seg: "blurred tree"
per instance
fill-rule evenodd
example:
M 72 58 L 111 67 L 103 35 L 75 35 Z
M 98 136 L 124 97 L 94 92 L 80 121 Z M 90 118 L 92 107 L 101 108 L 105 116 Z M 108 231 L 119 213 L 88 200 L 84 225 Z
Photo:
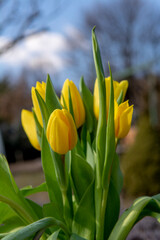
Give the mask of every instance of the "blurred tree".
M 160 191 L 160 151 L 160 128 L 152 128 L 150 124 L 150 120 L 147 113 L 139 118 L 138 132 L 134 142 L 129 148 L 127 152 L 122 156 L 121 160 L 121 164 L 122 170 L 124 174 L 124 193 L 132 197 L 136 197 L 144 195 L 151 195 L 158 194 Z
M 31 109 L 32 104 L 31 102 L 30 95 L 30 91 L 26 81 L 25 81 L 24 77 L 25 76 L 21 77 L 20 81 L 18 82 L 13 86 L 5 81 L 0 82 L 0 93 L 1 91 L 0 98 L 0 123 L 4 122 L 11 123 L 16 123 L 19 118 L 20 120 L 20 113 L 22 108 L 26 108 Z
M 141 0 L 116 0 L 114 1 L 108 1 L 104 4 L 100 4 L 96 6 L 92 9 L 86 15 L 86 27 L 89 27 L 90 30 L 94 25 L 98 26 L 96 27 L 97 33 L 100 40 L 99 41 L 103 50 L 103 54 L 104 58 L 110 61 L 114 67 L 118 70 L 124 69 L 144 62 L 148 62 L 154 56 L 155 50 L 160 53 L 160 47 L 157 43 L 160 38 L 160 31 L 159 27 L 160 17 L 158 5 L 157 4 L 157 8 L 153 2 L 149 0 L 145 1 Z
M 117 79 L 130 78 L 130 83 L 132 77 L 138 73 L 149 72 L 153 70 L 153 63 L 155 67 L 155 61 L 160 58 L 160 47 L 159 43 L 160 35 L 160 30 L 159 26 L 160 18 L 159 10 L 160 5 L 154 3 L 150 0 L 145 1 L 143 0 L 109 0 L 104 3 L 98 3 L 92 6 L 89 11 L 86 11 L 84 23 L 80 26 L 81 39 L 82 37 L 90 40 L 91 30 L 96 24 L 96 31 L 101 50 L 103 63 L 104 63 L 105 72 L 108 73 L 108 61 L 110 62 L 113 72 L 120 73 L 115 75 Z M 90 46 L 90 50 L 86 52 L 86 49 L 81 50 L 81 57 L 75 50 L 72 54 L 72 57 L 76 66 L 83 72 L 88 73 L 87 78 L 94 80 L 93 77 L 93 66 L 87 62 L 93 62 L 92 60 L 91 44 Z M 158 66 L 155 70 L 159 72 Z M 77 39 L 79 39 L 79 35 L 77 33 Z M 80 45 L 76 47 L 80 49 Z M 131 89 L 135 86 L 131 85 Z M 148 64 L 151 59 L 150 65 Z

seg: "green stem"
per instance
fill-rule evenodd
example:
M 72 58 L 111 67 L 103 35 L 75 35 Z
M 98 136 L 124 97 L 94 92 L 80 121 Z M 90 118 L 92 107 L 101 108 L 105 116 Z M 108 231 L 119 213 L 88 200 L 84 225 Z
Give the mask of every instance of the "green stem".
M 63 161 L 62 156 L 56 153 L 51 150 L 51 152 L 54 162 L 57 175 L 59 184 L 60 184 L 60 187 L 62 191 L 66 190 L 67 186 L 65 175 L 65 173 Z
M 107 201 L 109 186 L 108 184 L 107 188 L 103 189 L 101 187 L 101 192 L 99 189 L 100 197 L 99 202 L 96 202 L 100 205 L 99 206 L 97 210 L 96 227 L 96 240 L 103 240 L 104 238 L 104 227 L 105 217 Z
M 64 209 L 64 219 L 69 230 L 70 231 L 71 231 L 72 219 L 70 204 L 67 196 L 67 191 L 63 189 L 61 190 L 62 192 L 63 205 Z
M 106 210 L 107 200 L 109 187 L 109 183 L 107 187 L 108 188 L 103 189 L 102 202 L 101 208 L 101 212 L 100 217 L 101 215 L 100 222 L 100 238 L 98 239 L 102 239 L 100 240 L 104 239 L 104 230 L 105 216 Z
M 96 221 L 96 240 L 100 240 L 100 237 L 101 233 L 100 235 L 101 229 L 101 225 L 100 227 L 101 222 L 100 217 L 101 219 L 101 211 L 102 195 L 102 188 L 96 188 L 95 191 L 95 205 Z

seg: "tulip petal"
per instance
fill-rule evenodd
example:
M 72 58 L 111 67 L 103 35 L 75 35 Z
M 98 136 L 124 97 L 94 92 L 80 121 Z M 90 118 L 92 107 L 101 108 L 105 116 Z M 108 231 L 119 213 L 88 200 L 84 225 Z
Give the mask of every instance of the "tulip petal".
M 123 94 L 122 101 L 124 100 L 128 86 L 128 81 L 126 80 L 124 80 L 120 82 L 120 83 L 116 81 L 113 81 L 114 94 L 114 98 L 117 100 L 119 97 L 122 90 Z M 95 116 L 98 120 L 99 114 L 99 99 L 98 84 L 97 79 L 96 79 L 94 87 L 94 107 L 93 107 Z M 108 78 L 105 78 L 106 95 L 106 108 L 107 118 L 108 116 L 109 107 L 110 95 L 110 77 L 106 77 Z
M 36 129 L 36 126 L 34 118 L 33 113 L 27 110 L 25 110 L 23 109 L 21 113 L 21 119 L 22 125 L 27 136 L 30 142 L 35 149 L 40 150 L 40 146 L 38 140 Z
M 115 99 L 117 100 L 121 92 L 122 90 L 123 92 L 123 97 L 122 102 L 124 100 L 126 93 L 126 92 L 128 88 L 128 81 L 126 80 L 122 80 L 124 81 L 121 81 L 118 85 L 115 90 Z
M 99 115 L 99 96 L 98 83 L 97 79 L 96 79 L 94 87 L 93 102 L 93 110 L 96 118 L 98 121 Z
M 85 111 L 81 96 L 80 95 L 80 94 L 76 86 L 73 82 L 74 81 L 70 81 L 70 88 L 71 96 L 73 104 L 73 108 L 75 120 L 77 128 L 79 128 L 85 121 Z M 75 105 L 74 103 L 75 100 Z
M 45 102 L 45 97 L 46 83 L 44 82 L 41 83 L 39 82 L 36 83 L 36 88 L 39 93 Z
M 118 109 L 117 114 L 119 118 L 122 114 L 129 106 L 128 100 L 122 103 L 118 106 Z
M 40 109 L 36 94 L 35 89 L 37 88 L 33 87 L 32 86 L 31 92 L 32 100 L 35 113 L 39 122 L 42 127 L 43 125 L 43 123 Z
M 65 119 L 67 126 L 68 124 L 69 132 L 69 149 L 70 151 L 73 147 L 74 149 L 74 147 L 77 142 L 77 132 L 75 124 L 71 115 L 67 110 L 64 109 L 62 110 L 66 117 L 66 119 Z
M 43 122 L 40 109 L 36 94 L 35 89 L 36 89 L 43 99 L 45 101 L 46 85 L 46 83 L 44 82 L 41 83 L 39 82 L 36 83 L 36 88 L 34 87 L 32 87 L 31 92 L 32 99 L 34 110 L 36 114 L 38 120 L 42 127 L 43 127 Z
M 78 90 L 76 86 L 73 82 L 74 81 L 69 81 L 69 79 L 65 79 L 67 80 L 65 81 L 62 89 L 62 93 L 61 96 L 60 101 L 63 106 L 66 104 L 68 111 L 69 109 L 69 101 L 68 86 L 70 89 L 71 97 L 72 101 L 74 116 L 77 128 L 78 128 L 84 123 L 85 119 L 85 111 L 82 99 Z M 65 99 L 65 103 L 64 105 L 64 101 Z
M 115 130 L 115 134 L 117 137 L 119 126 L 119 120 L 118 109 L 119 107 L 117 102 L 114 98 L 114 116 Z
M 48 142 L 50 143 L 52 150 L 60 154 L 65 154 L 75 146 L 77 142 L 77 132 L 75 124 L 73 119 L 70 113 L 65 109 L 59 110 L 61 109 L 55 109 L 50 116 L 48 123 L 47 128 L 46 134 Z
M 122 115 L 120 117 L 119 121 L 119 125 L 118 138 L 124 138 L 128 133 L 130 129 L 131 125 L 133 110 L 133 105 L 129 107 L 122 113 Z

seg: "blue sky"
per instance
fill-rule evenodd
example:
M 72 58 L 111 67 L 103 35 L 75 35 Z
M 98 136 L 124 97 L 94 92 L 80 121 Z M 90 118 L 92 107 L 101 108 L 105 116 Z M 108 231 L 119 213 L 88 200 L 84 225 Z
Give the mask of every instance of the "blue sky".
M 66 34 L 71 35 L 72 39 L 73 39 L 80 34 L 79 30 L 84 20 L 85 13 L 91 9 L 93 5 L 102 3 L 108 1 L 117 1 L 115 0 L 82 0 L 78 1 L 74 0 L 64 0 L 58 1 L 48 0 L 46 1 L 39 1 L 43 10 L 43 17 L 41 21 L 35 22 L 30 28 L 31 32 L 36 26 L 36 24 L 42 24 L 47 25 L 51 30 L 45 34 L 34 36 L 19 43 L 16 47 L 0 57 L 0 78 L 4 75 L 9 73 L 12 75 L 13 79 L 17 79 L 21 71 L 24 67 L 28 67 L 30 69 L 35 69 L 38 65 L 43 65 L 44 71 L 45 74 L 50 73 L 54 77 L 58 72 L 62 72 L 61 76 L 62 78 L 60 85 L 64 82 L 66 77 L 73 78 L 76 76 L 70 71 L 69 62 L 63 57 L 64 53 L 71 48 L 66 40 Z M 16 26 L 12 26 L 6 29 L 0 36 L 0 45 L 7 41 L 15 34 L 16 30 Z M 83 41 L 79 42 L 75 39 L 79 45 L 78 46 L 85 49 L 87 52 L 91 46 L 91 42 L 87 42 L 84 38 Z M 57 3 L 57 9 L 54 16 L 50 14 L 48 15 L 52 9 L 53 3 Z M 25 1 L 21 0 L 22 5 L 21 8 L 25 15 L 27 8 L 24 4 L 28 5 L 27 4 L 28 0 Z M 9 6 L 0 12 L 2 17 L 5 12 L 9 11 Z M 160 0 L 154 0 L 154 5 L 160 7 Z M 45 5 L 47 1 L 48 5 Z M 8 0 L 11 2 L 13 0 Z

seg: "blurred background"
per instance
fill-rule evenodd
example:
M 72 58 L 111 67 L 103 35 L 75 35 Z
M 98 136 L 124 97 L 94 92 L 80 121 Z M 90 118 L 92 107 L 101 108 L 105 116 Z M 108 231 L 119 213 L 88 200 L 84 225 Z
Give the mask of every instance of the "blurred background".
M 93 91 L 94 82 L 96 77 L 92 55 L 91 36 L 91 30 L 96 24 L 96 32 L 100 47 L 106 76 L 108 76 L 108 61 L 110 62 L 115 81 L 127 79 L 129 83 L 129 89 L 126 98 L 130 100 L 130 104 L 134 104 L 134 114 L 132 127 L 127 137 L 119 143 L 118 150 L 120 155 L 121 167 L 124 174 L 124 186 L 123 195 L 131 198 L 143 195 L 152 195 L 160 192 L 160 68 L 160 0 L 153 0 L 83 0 L 79 1 L 67 0 L 47 0 L 43 1 L 37 0 L 0 0 L 0 116 L 0 152 L 6 155 L 11 167 L 20 187 L 28 184 L 37 185 L 43 181 L 39 159 L 40 153 L 32 148 L 21 126 L 20 116 L 23 108 L 31 110 L 32 106 L 30 90 L 32 85 L 35 85 L 36 81 L 45 81 L 48 72 L 49 73 L 58 95 L 66 78 L 72 79 L 77 86 L 82 75 L 89 88 Z

